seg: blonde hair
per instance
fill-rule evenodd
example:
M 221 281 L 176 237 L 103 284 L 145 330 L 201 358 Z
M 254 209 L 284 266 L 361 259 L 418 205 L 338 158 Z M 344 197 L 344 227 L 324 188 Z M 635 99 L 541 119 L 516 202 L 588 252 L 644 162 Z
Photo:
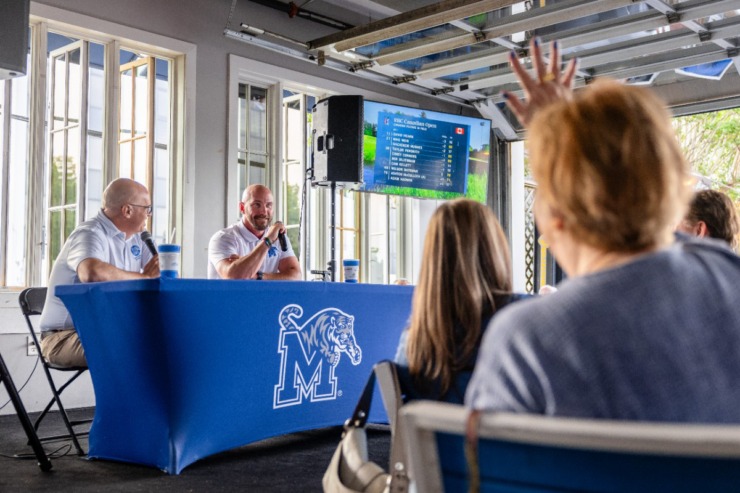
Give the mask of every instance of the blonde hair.
M 663 103 L 646 88 L 627 86 L 614 81 L 601 80 L 577 94 L 575 99 L 551 105 L 536 114 L 529 129 L 529 141 L 533 174 L 538 183 L 538 195 L 563 217 L 565 229 L 585 244 L 608 251 L 637 252 L 659 245 L 662 239 L 669 238 L 675 225 L 685 212 L 690 195 L 689 169 L 681 151 Z
M 419 281 L 415 289 L 408 337 L 407 354 L 411 375 L 439 381 L 442 395 L 450 388 L 455 374 L 466 366 L 480 343 L 482 322 L 493 315 L 502 302 L 501 298 L 511 293 L 511 270 L 508 244 L 501 228 L 492 211 L 482 204 L 466 199 L 457 199 L 441 205 L 432 216 L 426 235 Z

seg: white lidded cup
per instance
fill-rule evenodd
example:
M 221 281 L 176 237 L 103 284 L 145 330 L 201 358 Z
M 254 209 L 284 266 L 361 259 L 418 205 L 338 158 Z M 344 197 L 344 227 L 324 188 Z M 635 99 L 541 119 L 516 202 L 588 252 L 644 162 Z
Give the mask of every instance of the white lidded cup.
M 160 271 L 160 276 L 164 278 L 179 278 L 180 263 L 181 249 L 180 245 L 168 244 L 162 244 L 158 246 Z
M 344 278 L 345 282 L 352 283 L 359 283 L 359 263 L 360 263 L 358 259 L 344 259 L 343 262 L 344 274 Z

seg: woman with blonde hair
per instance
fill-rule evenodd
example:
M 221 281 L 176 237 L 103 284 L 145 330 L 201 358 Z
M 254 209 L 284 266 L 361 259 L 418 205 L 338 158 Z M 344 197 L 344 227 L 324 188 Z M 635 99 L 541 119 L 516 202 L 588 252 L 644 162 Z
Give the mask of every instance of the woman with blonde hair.
M 591 418 L 693 422 L 740 422 L 740 289 L 740 258 L 721 245 L 693 239 L 677 242 L 672 230 L 686 210 L 691 194 L 689 168 L 681 152 L 663 103 L 648 89 L 606 80 L 596 81 L 574 95 L 570 90 L 576 66 L 572 61 L 561 75 L 559 53 L 554 43 L 547 68 L 537 41 L 530 46 L 536 77 L 529 76 L 514 55 L 510 60 L 523 88 L 526 101 L 507 93 L 509 105 L 528 131 L 532 172 L 538 186 L 534 209 L 536 222 L 553 255 L 570 278 L 560 283 L 556 293 L 513 306 L 494 319 L 483 340 L 477 365 L 466 395 L 466 403 L 472 408 Z
M 456 199 L 440 205 L 432 216 L 426 234 L 419 280 L 414 293 L 410 326 L 403 334 L 397 351 L 396 362 L 407 367 L 412 380 L 405 385 L 409 398 L 422 397 L 461 402 L 475 361 L 482 334 L 492 316 L 512 300 L 511 273 L 510 257 L 506 238 L 491 209 L 480 203 L 467 199 Z M 401 377 L 403 382 L 405 369 L 401 368 Z

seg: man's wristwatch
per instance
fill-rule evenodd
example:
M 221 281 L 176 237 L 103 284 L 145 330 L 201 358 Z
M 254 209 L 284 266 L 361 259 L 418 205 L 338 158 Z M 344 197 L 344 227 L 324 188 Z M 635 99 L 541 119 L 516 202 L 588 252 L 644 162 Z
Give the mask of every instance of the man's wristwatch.
M 269 250 L 272 246 L 272 241 L 268 238 L 270 237 L 265 236 L 263 239 L 264 243 L 267 245 L 268 249 Z
M 263 280 L 263 273 L 262 271 L 258 271 L 256 276 L 256 280 Z

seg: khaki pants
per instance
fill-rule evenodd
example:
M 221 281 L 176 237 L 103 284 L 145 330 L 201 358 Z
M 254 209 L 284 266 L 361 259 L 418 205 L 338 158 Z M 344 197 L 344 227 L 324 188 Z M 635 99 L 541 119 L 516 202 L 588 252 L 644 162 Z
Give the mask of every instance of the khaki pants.
M 50 363 L 65 367 L 78 366 L 87 367 L 86 359 L 76 331 L 75 329 L 65 330 L 45 333 L 42 338 L 41 343 L 42 356 Z

